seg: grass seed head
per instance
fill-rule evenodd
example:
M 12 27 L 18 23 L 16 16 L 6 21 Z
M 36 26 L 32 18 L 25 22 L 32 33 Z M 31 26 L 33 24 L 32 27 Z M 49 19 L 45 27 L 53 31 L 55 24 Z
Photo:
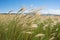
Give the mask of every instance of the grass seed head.
M 56 37 L 53 37 L 48 40 L 52 40 Z
M 31 24 L 32 28 L 37 28 L 38 27 L 37 24 L 32 24 L 32 26 Z
M 32 34 L 34 32 L 25 32 L 28 34 Z
M 48 24 L 47 24 L 43 26 L 43 30 L 47 30 L 46 29 L 48 26 Z
M 35 37 L 44 37 L 46 35 L 44 34 L 40 34 L 42 33 L 35 35 Z

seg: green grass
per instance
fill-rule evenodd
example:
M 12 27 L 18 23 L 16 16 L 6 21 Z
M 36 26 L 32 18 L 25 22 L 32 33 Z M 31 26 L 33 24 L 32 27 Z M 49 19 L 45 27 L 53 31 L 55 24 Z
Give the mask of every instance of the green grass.
M 4 21 L 2 22 L 0 21 L 0 40 L 60 40 L 60 22 L 57 22 L 55 26 L 54 24 L 50 24 L 55 22 L 52 21 L 52 19 L 49 18 L 47 19 L 42 22 L 40 20 L 39 18 L 38 19 L 35 16 L 30 16 L 30 18 L 28 16 L 24 16 L 23 19 L 22 16 L 21 17 L 18 17 L 18 15 L 17 16 L 13 17 L 13 19 L 5 22 Z M 36 24 L 37 25 L 37 27 L 32 27 L 31 24 Z M 45 25 L 47 25 L 46 27 Z M 38 34 L 39 36 L 37 36 Z M 26 17 L 27 17 L 27 18 Z M 9 19 L 9 18 L 8 19 Z M 26 18 L 26 19 L 25 18 Z M 32 19 L 33 18 L 33 19 Z M 6 19 L 7 20 L 7 19 Z M 24 20 L 23 20 L 24 19 Z M 58 20 L 57 20 L 58 21 Z M 23 26 L 24 25 L 24 26 Z M 53 25 L 53 26 L 52 26 Z M 44 35 L 43 35 L 44 34 Z
M 11 14 L 3 15 L 3 16 L 0 16 L 0 40 L 60 40 L 60 21 L 57 21 L 60 20 L 60 19 L 50 18 L 49 16 L 47 16 L 49 18 L 45 19 L 45 17 L 41 17 L 39 14 L 37 14 L 38 13 L 37 11 L 40 9 L 36 9 L 32 11 L 35 13 L 34 15 L 27 14 L 25 15 L 23 14 L 23 11 L 25 11 L 25 9 L 23 8 L 16 13 L 19 13 L 20 11 L 22 11 L 21 13 L 22 13 L 22 14 L 19 15 L 17 14 L 16 15 L 11 15 Z M 12 11 L 9 11 L 9 13 Z M 36 12 L 36 13 L 35 12 Z

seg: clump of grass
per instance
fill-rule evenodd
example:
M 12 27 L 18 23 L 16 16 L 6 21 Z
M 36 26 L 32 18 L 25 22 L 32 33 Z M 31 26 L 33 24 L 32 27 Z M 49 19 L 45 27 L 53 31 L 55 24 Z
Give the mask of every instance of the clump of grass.
M 23 13 L 25 11 L 25 8 L 23 8 L 21 9 L 17 12 L 17 15 L 12 15 L 10 14 L 8 15 L 8 14 L 7 15 L 2 15 L 0 16 L 1 19 L 0 19 L 0 40 L 60 40 L 60 21 L 59 21 L 60 19 L 58 19 L 56 18 L 57 20 L 55 20 L 55 18 L 51 18 L 47 16 L 47 18 L 43 18 L 43 16 L 42 16 L 38 14 L 39 9 L 36 10 L 36 9 L 28 14 L 26 14 L 24 15 L 24 14 L 19 14 L 20 11 Z M 30 15 L 30 13 L 32 13 L 32 15 Z M 35 14 L 33 15 L 33 13 Z M 44 17 L 46 17 L 45 15 Z M 10 16 L 9 16 L 10 15 Z M 2 17 L 1 16 L 2 16 Z

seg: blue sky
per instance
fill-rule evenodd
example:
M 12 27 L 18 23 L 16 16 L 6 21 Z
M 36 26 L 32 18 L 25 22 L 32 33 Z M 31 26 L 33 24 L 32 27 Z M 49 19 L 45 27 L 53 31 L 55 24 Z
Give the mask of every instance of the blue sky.
M 45 7 L 45 10 L 47 10 L 48 8 L 49 12 L 51 8 L 52 9 L 55 11 L 57 10 L 60 11 L 60 0 L 0 0 L 0 13 L 5 13 L 9 11 L 10 10 L 14 10 L 16 13 L 22 6 L 29 7 L 31 5 L 33 5 L 33 7 L 43 7 L 41 6 Z

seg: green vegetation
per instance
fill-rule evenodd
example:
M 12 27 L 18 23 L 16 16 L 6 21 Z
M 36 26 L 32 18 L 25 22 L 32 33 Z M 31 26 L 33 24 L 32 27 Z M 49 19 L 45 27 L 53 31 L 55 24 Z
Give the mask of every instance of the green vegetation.
M 0 40 L 60 40 L 60 20 L 58 19 L 54 19 L 53 17 L 53 19 L 47 16 L 48 18 L 43 19 L 45 18 L 41 18 L 41 16 L 37 14 L 36 14 L 32 16 L 28 14 L 28 15 L 21 14 L 19 15 L 12 15 L 8 14 L 10 15 L 3 15 L 5 16 L 0 15 L 3 17 L 0 17 Z

